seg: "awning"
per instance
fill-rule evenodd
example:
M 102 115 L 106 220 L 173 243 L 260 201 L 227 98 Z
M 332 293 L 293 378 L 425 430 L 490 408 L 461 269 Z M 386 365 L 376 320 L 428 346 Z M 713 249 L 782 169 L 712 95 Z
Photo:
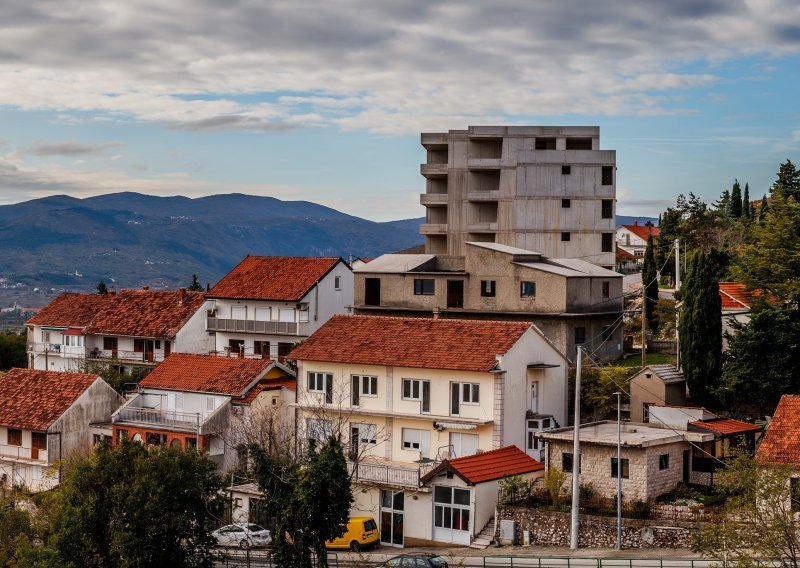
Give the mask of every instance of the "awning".
M 445 422 L 436 422 L 433 427 L 452 430 L 473 430 L 477 428 L 477 425 L 473 423 L 446 422 Z
M 61 331 L 67 328 L 64 327 L 42 326 L 41 329 L 45 331 Z
M 81 329 L 71 328 L 63 331 L 62 330 L 62 335 L 75 336 L 79 336 L 83 335 L 83 331 Z
M 560 366 L 560 365 L 553 364 L 549 364 L 542 362 L 533 362 L 535 363 L 528 364 L 527 367 L 529 369 L 541 369 L 556 368 Z

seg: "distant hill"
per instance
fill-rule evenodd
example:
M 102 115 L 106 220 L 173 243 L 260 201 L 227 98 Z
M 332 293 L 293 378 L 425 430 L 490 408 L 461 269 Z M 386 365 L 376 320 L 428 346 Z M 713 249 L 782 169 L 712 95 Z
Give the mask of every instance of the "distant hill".
M 28 288 L 92 289 L 102 279 L 119 287 L 138 287 L 142 285 L 173 287 L 187 283 L 195 272 L 203 283 L 214 283 L 247 254 L 372 257 L 422 243 L 418 230 L 420 219 L 376 223 L 307 201 L 283 201 L 275 198 L 233 194 L 197 198 L 148 196 L 136 193 L 117 193 L 83 199 L 66 196 L 54 196 L 0 207 L 0 278 L 12 283 L 21 282 Z
M 634 221 L 638 221 L 638 225 L 644 225 L 648 222 L 651 222 L 653 225 L 658 226 L 658 218 L 656 217 L 630 216 L 618 215 L 617 214 L 616 219 L 617 228 L 623 225 L 629 225 L 634 224 Z

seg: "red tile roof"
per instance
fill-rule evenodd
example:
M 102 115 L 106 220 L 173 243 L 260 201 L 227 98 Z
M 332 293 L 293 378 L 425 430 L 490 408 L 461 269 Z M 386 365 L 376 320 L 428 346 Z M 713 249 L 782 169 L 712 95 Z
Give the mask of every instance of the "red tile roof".
M 180 291 L 131 290 L 126 289 L 119 292 L 112 303 L 105 309 L 96 314 L 89 325 L 85 329 L 86 333 L 141 337 L 168 338 L 173 337 L 180 329 L 202 306 L 206 295 L 202 292 L 185 292 L 185 300 L 181 303 L 179 297 Z
M 757 458 L 764 462 L 800 466 L 800 395 L 783 395 L 769 424 L 757 452 Z
M 293 391 L 296 390 L 296 378 L 286 378 L 284 379 L 263 379 L 241 399 L 236 401 L 238 403 L 245 404 L 249 404 L 263 392 L 286 388 Z
M 505 354 L 531 326 L 531 323 L 469 320 L 336 315 L 287 356 L 291 359 L 331 362 L 399 366 L 405 367 L 473 371 L 491 371 L 496 365 L 496 356 Z
M 616 254 L 618 258 L 625 259 L 635 259 L 636 257 L 635 255 L 629 252 L 618 246 L 616 248 Z
M 693 421 L 688 424 L 710 431 L 724 435 L 741 434 L 749 432 L 756 432 L 762 430 L 761 426 L 747 422 L 733 419 L 720 418 L 716 419 Z
M 500 479 L 507 476 L 518 475 L 543 470 L 544 465 L 528 455 L 514 445 L 473 455 L 445 461 L 422 477 L 423 482 L 433 479 L 443 471 L 450 469 L 468 484 L 473 484 Z
M 209 293 L 211 298 L 250 299 L 286 301 L 298 301 L 304 297 L 318 280 L 322 278 L 339 262 L 344 262 L 340 257 L 280 257 L 248 256 L 243 260 L 215 285 Z
M 97 313 L 109 306 L 114 299 L 113 295 L 62 293 L 26 322 L 30 325 L 40 325 L 60 327 L 83 327 L 89 324 Z
M 720 295 L 723 309 L 745 309 L 750 308 L 755 292 L 746 290 L 745 285 L 733 282 L 719 282 Z
M 633 233 L 640 238 L 646 241 L 651 233 L 655 237 L 660 234 L 660 230 L 658 227 L 652 226 L 634 224 L 632 225 L 622 225 L 622 227 L 628 230 Z
M 14 428 L 44 431 L 64 413 L 99 377 L 93 374 L 74 373 L 15 368 L 8 371 L 0 380 L 0 425 Z
M 159 389 L 225 394 L 235 396 L 244 396 L 247 387 L 254 383 L 273 363 L 270 359 L 233 358 L 194 354 L 172 353 L 139 383 L 141 387 Z

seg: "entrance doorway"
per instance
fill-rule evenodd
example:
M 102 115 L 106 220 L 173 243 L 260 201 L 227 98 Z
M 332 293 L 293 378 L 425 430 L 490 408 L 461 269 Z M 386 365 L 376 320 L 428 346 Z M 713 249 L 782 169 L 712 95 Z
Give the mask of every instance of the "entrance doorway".
M 447 308 L 463 308 L 464 284 L 463 280 L 447 280 Z
M 364 303 L 368 306 L 380 306 L 381 302 L 381 282 L 380 278 L 365 278 L 365 294 Z
M 433 491 L 434 517 L 433 540 L 441 542 L 447 542 L 465 545 L 470 545 L 471 491 L 468 489 L 446 486 L 434 486 Z
M 381 544 L 397 547 L 403 547 L 404 515 L 404 493 L 400 491 L 381 490 L 380 539 Z

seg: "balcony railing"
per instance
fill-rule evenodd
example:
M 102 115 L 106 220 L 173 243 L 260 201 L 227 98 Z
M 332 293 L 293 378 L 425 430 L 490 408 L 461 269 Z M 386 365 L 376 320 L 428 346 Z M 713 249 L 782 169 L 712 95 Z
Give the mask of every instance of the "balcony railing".
M 37 461 L 44 463 L 47 463 L 48 454 L 46 449 L 31 448 L 27 448 L 19 446 L 0 444 L 0 457 L 10 459 Z
M 358 463 L 354 462 L 348 462 L 348 467 L 352 481 L 366 482 L 396 486 L 412 487 L 416 488 L 420 487 L 420 482 L 421 472 L 420 468 L 403 467 L 362 461 Z
M 94 348 L 85 353 L 89 359 L 110 359 L 124 361 L 151 363 L 158 363 L 163 361 L 165 357 L 164 353 L 156 353 L 152 351 L 138 351 L 120 350 L 116 349 L 110 350 Z
M 129 407 L 127 408 L 123 407 L 112 416 L 112 424 L 135 423 L 157 426 L 163 428 L 175 428 L 196 430 L 203 421 L 198 413 L 189 413 L 176 411 Z
M 67 357 L 86 357 L 86 348 L 82 346 L 71 346 L 55 343 L 27 342 L 27 350 L 29 353 L 40 354 L 44 354 L 46 353 L 58 356 Z
M 301 336 L 308 335 L 308 323 L 270 321 L 261 321 L 207 317 L 207 331 L 213 331 L 264 334 L 287 335 Z

